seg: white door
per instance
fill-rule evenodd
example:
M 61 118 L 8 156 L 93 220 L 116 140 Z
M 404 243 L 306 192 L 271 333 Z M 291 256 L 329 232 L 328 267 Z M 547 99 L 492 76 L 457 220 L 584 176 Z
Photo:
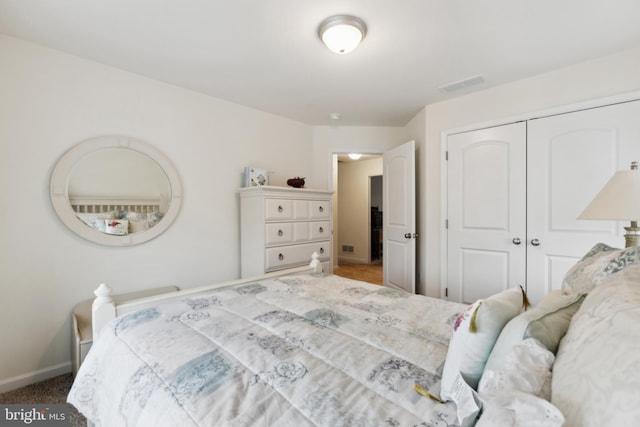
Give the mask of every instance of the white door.
M 484 298 L 513 286 L 525 285 L 526 275 L 526 124 L 522 122 L 448 136 L 447 184 L 448 188 L 447 273 L 447 289 L 449 300 L 470 303 L 480 298 Z
M 601 242 L 617 247 L 624 247 L 622 227 L 629 224 L 607 221 L 577 220 L 578 216 L 617 170 L 629 169 L 631 161 L 640 160 L 640 101 L 619 104 L 528 121 L 528 235 L 527 247 L 528 257 L 527 280 L 529 297 L 534 301 L 538 301 L 552 289 L 558 289 L 567 270 L 595 244 Z
M 410 141 L 383 153 L 383 267 L 384 285 L 399 288 L 411 293 L 415 293 L 416 226 L 415 221 L 415 141 Z

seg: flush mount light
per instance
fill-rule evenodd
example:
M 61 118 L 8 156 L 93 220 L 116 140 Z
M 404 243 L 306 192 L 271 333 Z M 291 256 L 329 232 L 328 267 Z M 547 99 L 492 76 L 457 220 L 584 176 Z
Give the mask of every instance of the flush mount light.
M 362 156 L 362 154 L 356 153 L 351 153 L 348 155 L 350 159 L 355 160 L 359 160 Z
M 341 114 L 339 113 L 331 113 L 327 116 L 332 120 L 333 120 L 337 121 L 341 119 Z
M 332 51 L 339 54 L 345 54 L 354 50 L 365 36 L 367 29 L 366 24 L 359 18 L 348 15 L 336 15 L 325 19 L 318 27 L 318 35 L 325 45 Z

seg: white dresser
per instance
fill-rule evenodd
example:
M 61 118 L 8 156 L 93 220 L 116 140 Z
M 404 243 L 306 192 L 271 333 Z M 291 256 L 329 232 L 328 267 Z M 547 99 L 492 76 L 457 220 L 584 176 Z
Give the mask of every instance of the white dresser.
M 269 186 L 241 188 L 240 192 L 241 230 L 241 277 L 251 277 L 278 270 L 308 264 L 314 252 L 318 253 L 325 272 L 332 271 L 331 255 L 332 243 L 332 211 L 331 206 L 332 192 L 316 190 Z

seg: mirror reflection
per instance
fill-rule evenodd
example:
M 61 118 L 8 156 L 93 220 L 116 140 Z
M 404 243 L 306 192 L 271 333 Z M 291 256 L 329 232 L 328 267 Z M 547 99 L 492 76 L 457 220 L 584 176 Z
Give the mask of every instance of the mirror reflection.
M 67 190 L 71 206 L 77 217 L 87 226 L 106 234 L 119 235 L 142 232 L 154 227 L 163 217 L 167 211 L 171 195 L 171 188 L 169 180 L 161 166 L 147 155 L 127 148 L 109 148 L 96 151 L 84 157 L 74 165 L 70 173 Z
M 76 234 L 92 242 L 109 246 L 125 246 L 141 244 L 157 237 L 167 230 L 177 218 L 182 202 L 182 184 L 177 170 L 168 157 L 149 144 L 129 137 L 114 135 L 93 138 L 75 145 L 64 154 L 55 165 L 51 175 L 50 188 L 51 201 L 55 212 L 63 223 Z

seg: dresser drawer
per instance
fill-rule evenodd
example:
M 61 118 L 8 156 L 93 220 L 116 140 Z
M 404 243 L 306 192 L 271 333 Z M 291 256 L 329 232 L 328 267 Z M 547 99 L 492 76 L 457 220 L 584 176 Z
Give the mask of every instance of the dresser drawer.
M 324 200 L 314 200 L 309 202 L 310 208 L 310 214 L 309 219 L 330 219 L 330 201 Z
M 267 221 L 272 220 L 279 220 L 294 219 L 294 205 L 293 200 L 281 199 L 265 199 L 265 218 Z
M 331 234 L 330 223 L 329 221 L 317 221 L 309 223 L 309 232 L 310 240 L 322 240 L 329 239 Z
M 330 201 L 310 200 L 276 199 L 265 199 L 265 219 L 268 221 L 287 220 L 330 219 Z
M 266 232 L 265 241 L 266 245 L 282 244 L 293 243 L 295 240 L 294 227 L 292 226 L 296 223 L 268 223 L 265 228 Z
M 317 252 L 321 261 L 329 260 L 331 255 L 331 246 L 330 241 L 317 242 L 271 248 L 267 248 L 265 253 L 266 271 L 271 271 L 295 266 L 309 264 L 313 252 Z
M 294 243 L 302 243 L 311 241 L 326 240 L 330 238 L 330 221 L 314 221 L 312 222 L 295 222 L 267 223 L 265 227 L 266 232 L 265 241 L 266 246 L 280 245 Z

